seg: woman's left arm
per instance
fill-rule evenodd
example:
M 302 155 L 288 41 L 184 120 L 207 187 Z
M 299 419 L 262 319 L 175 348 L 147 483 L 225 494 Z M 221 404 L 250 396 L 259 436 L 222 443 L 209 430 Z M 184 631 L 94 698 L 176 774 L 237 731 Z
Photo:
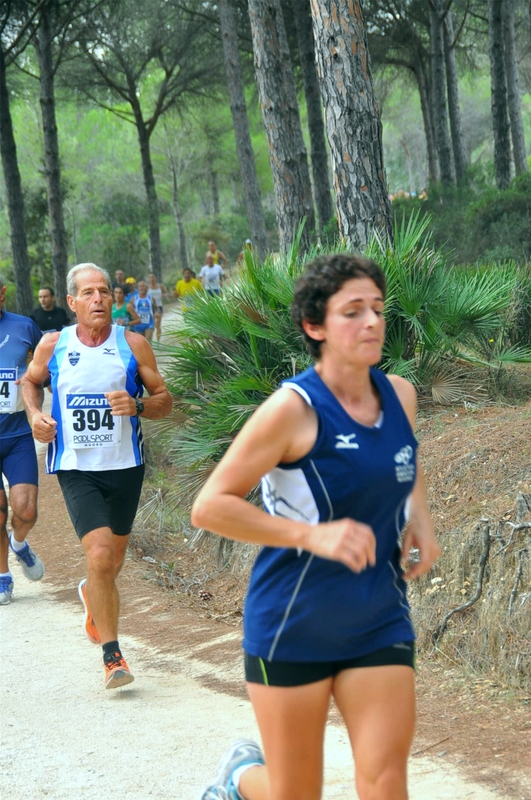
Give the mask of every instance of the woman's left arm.
M 410 497 L 410 507 L 409 520 L 405 529 L 402 550 L 402 564 L 405 571 L 404 577 L 408 580 L 414 579 L 429 571 L 440 555 L 441 551 L 436 539 L 433 522 L 428 507 L 427 492 L 423 469 L 417 460 L 417 475 L 413 491 Z M 416 392 L 413 386 L 404 378 L 391 374 L 389 378 L 414 431 L 417 405 Z M 412 548 L 419 548 L 420 560 L 412 563 L 408 560 Z

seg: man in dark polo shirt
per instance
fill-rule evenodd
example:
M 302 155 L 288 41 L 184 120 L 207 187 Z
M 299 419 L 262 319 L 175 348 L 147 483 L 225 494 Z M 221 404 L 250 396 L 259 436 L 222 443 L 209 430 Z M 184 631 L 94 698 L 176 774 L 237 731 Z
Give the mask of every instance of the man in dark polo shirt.
M 36 323 L 42 332 L 59 331 L 64 327 L 70 325 L 71 321 L 64 309 L 56 305 L 55 294 L 54 289 L 50 287 L 44 287 L 39 290 L 38 298 L 40 306 L 33 310 L 30 316 Z

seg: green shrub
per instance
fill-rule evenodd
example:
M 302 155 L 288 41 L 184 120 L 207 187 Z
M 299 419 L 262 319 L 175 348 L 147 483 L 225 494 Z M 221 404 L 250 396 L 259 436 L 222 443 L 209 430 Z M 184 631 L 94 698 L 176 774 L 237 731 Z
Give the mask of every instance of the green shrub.
M 531 174 L 527 173 L 514 179 L 506 190 L 501 191 L 489 186 L 485 177 L 481 172 L 471 170 L 465 183 L 458 187 L 430 186 L 427 199 L 399 197 L 393 201 L 392 208 L 395 219 L 401 221 L 405 216 L 406 222 L 415 215 L 430 217 L 429 229 L 432 235 L 435 248 L 445 254 L 450 262 L 457 263 L 491 262 L 511 260 L 523 265 L 531 259 Z

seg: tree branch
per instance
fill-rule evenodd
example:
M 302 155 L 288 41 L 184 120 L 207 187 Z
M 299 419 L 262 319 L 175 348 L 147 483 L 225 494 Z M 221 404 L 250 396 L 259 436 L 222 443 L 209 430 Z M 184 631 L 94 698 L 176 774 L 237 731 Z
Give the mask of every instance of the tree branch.
M 449 619 L 455 614 L 471 607 L 480 597 L 482 593 L 484 575 L 489 555 L 491 541 L 490 536 L 490 530 L 487 522 L 483 537 L 483 548 L 480 559 L 477 579 L 476 584 L 476 591 L 473 597 L 467 602 L 451 610 L 447 613 L 438 627 L 433 631 L 431 639 L 433 644 L 436 644 L 446 629 Z

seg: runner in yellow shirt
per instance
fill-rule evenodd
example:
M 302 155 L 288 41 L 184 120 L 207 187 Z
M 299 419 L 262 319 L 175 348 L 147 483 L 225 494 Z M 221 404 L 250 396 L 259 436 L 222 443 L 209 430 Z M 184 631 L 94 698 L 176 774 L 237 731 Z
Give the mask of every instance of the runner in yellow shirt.
M 188 268 L 183 271 L 183 279 L 180 279 L 176 284 L 173 297 L 180 298 L 183 310 L 190 308 L 193 303 L 195 293 L 204 291 L 201 282 L 192 276 L 192 271 Z

